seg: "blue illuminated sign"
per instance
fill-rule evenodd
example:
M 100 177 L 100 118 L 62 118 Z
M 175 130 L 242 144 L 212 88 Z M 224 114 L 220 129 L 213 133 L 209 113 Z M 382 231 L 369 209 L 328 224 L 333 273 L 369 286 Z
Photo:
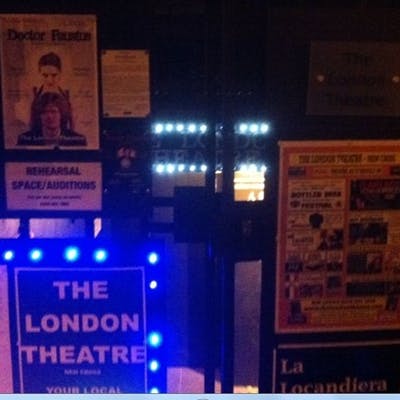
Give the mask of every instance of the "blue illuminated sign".
M 17 353 L 19 377 L 19 392 L 24 393 L 74 394 L 83 393 L 145 393 L 147 389 L 146 323 L 145 306 L 145 282 L 143 268 L 128 267 L 122 268 L 46 268 L 15 268 L 14 273 L 15 284 Z

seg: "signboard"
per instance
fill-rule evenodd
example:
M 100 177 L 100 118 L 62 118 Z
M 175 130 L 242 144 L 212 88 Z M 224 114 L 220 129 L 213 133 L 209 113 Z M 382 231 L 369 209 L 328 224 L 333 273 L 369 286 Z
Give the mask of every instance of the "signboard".
M 152 157 L 154 165 L 161 164 L 170 164 L 177 165 L 181 164 L 188 165 L 197 165 L 207 164 L 208 156 L 210 149 L 210 141 L 209 134 L 205 132 L 198 131 L 194 132 L 186 133 L 175 132 L 171 133 L 167 132 L 152 135 Z M 268 136 L 263 134 L 234 134 L 234 166 L 238 169 L 244 165 L 254 165 L 259 166 L 264 164 L 265 160 L 265 152 L 267 148 Z M 216 168 L 221 170 L 223 158 L 223 133 L 216 131 Z
M 265 134 L 253 134 L 234 134 L 234 164 L 236 168 L 240 168 L 243 164 L 248 165 L 254 164 L 255 165 L 261 165 L 265 163 L 265 154 L 267 147 L 269 137 Z M 218 133 L 217 137 L 218 139 L 217 143 L 218 149 L 222 155 L 223 148 L 222 137 Z M 217 157 L 217 162 L 219 161 Z
M 6 266 L 0 264 L 0 368 L 1 372 L 0 377 L 0 393 L 13 393 L 12 367 L 11 360 L 11 350 L 9 325 L 9 308 L 8 285 L 7 271 Z
M 149 53 L 145 50 L 104 50 L 101 57 L 102 67 L 102 88 L 103 116 L 119 118 L 126 117 L 147 117 L 150 113 L 150 90 L 149 67 Z
M 328 331 L 400 329 L 400 259 L 398 251 L 400 243 L 400 141 L 304 141 L 304 142 L 280 142 L 280 180 L 278 222 L 278 264 L 276 296 L 276 319 L 275 328 L 277 333 L 289 333 Z
M 145 393 L 147 389 L 145 338 L 146 334 L 146 324 L 144 289 L 144 272 L 142 267 L 110 268 L 21 268 L 14 269 L 16 305 L 18 366 L 20 393 L 72 394 L 83 393 Z
M 151 194 L 151 168 L 150 145 L 150 136 L 143 133 L 128 137 L 123 137 L 116 135 L 110 136 L 104 151 L 103 164 L 103 180 L 104 184 L 103 211 L 106 213 L 110 212 L 114 215 L 144 215 L 144 209 Z M 118 210 L 114 205 L 118 203 Z
M 0 16 L 1 32 L 1 65 L 4 143 L 6 149 L 45 149 L 57 147 L 64 149 L 86 149 L 91 150 L 99 148 L 97 69 L 97 48 L 96 17 L 91 15 L 51 15 L 29 14 L 4 14 Z
M 95 162 L 84 163 L 74 162 L 48 162 L 9 162 L 5 163 L 6 198 L 8 210 L 35 210 L 68 211 L 72 210 L 91 211 L 101 210 L 102 204 L 102 176 L 101 163 Z
M 398 377 L 400 372 L 398 360 L 400 348 L 400 342 L 394 343 L 386 342 L 368 342 L 363 344 L 355 343 L 337 343 L 298 345 L 282 345 L 273 351 L 273 387 L 272 392 L 290 394 L 343 393 L 398 393 L 400 389 Z
M 396 116 L 400 115 L 400 94 L 399 90 L 400 80 L 400 44 L 384 42 L 324 42 L 311 42 L 307 110 L 308 115 L 356 115 Z
M 208 140 L 207 135 L 203 133 L 183 134 L 176 133 L 172 134 L 166 133 L 168 134 L 152 134 L 152 161 L 154 165 L 162 164 L 167 165 L 167 164 L 180 165 L 178 164 L 188 165 L 192 164 L 198 166 L 207 163 L 207 148 Z

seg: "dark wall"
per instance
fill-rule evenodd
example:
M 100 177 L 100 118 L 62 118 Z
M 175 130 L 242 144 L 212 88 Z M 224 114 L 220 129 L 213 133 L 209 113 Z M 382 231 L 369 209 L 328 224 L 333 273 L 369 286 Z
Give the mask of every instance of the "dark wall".
M 396 6 L 396 1 L 320 1 L 316 9 L 313 1 L 237 0 L 151 0 L 147 1 L 115 0 L 108 2 L 100 2 L 93 0 L 82 0 L 78 2 L 45 0 L 41 1 L 20 1 L 0 4 L 0 13 L 88 13 L 98 15 L 99 49 L 149 49 L 151 56 L 152 115 L 156 116 L 177 115 L 202 117 L 212 114 L 221 119 L 237 116 L 263 116 L 275 121 L 280 136 L 288 136 L 290 131 L 298 131 L 300 135 L 310 132 L 317 136 L 320 130 L 330 131 L 331 122 L 304 118 L 310 40 L 380 40 L 395 41 L 399 39 L 399 10 L 387 8 Z M 359 125 L 359 121 L 344 121 L 349 132 Z M 391 127 L 391 120 L 385 122 Z
M 330 8 L 272 8 L 268 10 L 268 33 L 266 43 L 266 56 L 267 106 L 268 114 L 274 124 L 274 136 L 280 139 L 324 139 L 393 138 L 398 136 L 398 125 L 396 117 L 350 116 L 306 116 L 306 107 L 310 43 L 314 41 L 387 42 L 398 42 L 400 38 L 400 9 L 368 7 L 366 1 L 364 7 Z

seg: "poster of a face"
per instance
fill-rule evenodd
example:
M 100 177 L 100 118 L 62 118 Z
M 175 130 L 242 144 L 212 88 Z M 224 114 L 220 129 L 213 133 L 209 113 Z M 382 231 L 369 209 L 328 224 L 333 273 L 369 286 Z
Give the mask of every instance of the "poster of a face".
M 5 149 L 46 149 L 57 148 L 69 150 L 78 149 L 95 150 L 99 148 L 98 110 L 96 17 L 92 15 L 72 15 L 4 14 L 0 16 L 1 42 L 1 65 L 4 145 Z

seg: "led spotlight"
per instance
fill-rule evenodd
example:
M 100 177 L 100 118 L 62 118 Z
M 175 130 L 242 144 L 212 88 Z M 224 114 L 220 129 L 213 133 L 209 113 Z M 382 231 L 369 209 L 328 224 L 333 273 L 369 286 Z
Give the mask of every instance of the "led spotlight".
M 171 174 L 175 171 L 175 165 L 173 164 L 167 164 L 167 171 L 170 175 Z
M 197 124 L 191 123 L 188 126 L 188 131 L 191 133 L 195 133 L 197 128 L 196 125 Z
M 164 128 L 163 124 L 159 123 L 158 123 L 154 125 L 154 133 L 158 134 L 163 132 Z
M 261 133 L 267 133 L 269 129 L 269 125 L 266 123 L 261 123 L 260 129 Z
M 29 259 L 33 262 L 38 262 L 42 260 L 43 256 L 43 252 L 42 250 L 38 248 L 33 248 L 35 249 L 31 249 L 28 256 L 29 256 Z
M 174 128 L 174 125 L 171 123 L 167 123 L 165 127 L 166 131 L 168 132 L 172 132 Z
M 257 168 L 258 169 L 256 164 L 250 164 L 249 163 L 248 168 L 249 171 L 255 173 L 253 172 L 257 172 Z
M 191 172 L 195 172 L 196 170 L 196 166 L 192 164 L 191 166 L 190 164 L 189 171 Z
M 13 260 L 15 256 L 15 252 L 12 250 L 7 250 L 3 252 L 2 257 L 4 261 L 11 261 Z
M 106 261 L 108 257 L 108 253 L 105 249 L 101 248 L 94 250 L 93 257 L 94 261 L 98 263 L 102 263 Z
M 157 387 L 153 387 L 150 389 L 150 393 L 153 394 L 159 394 L 160 392 L 158 388 Z
M 207 170 L 207 166 L 204 164 L 202 164 L 200 168 L 200 169 L 202 172 L 206 172 Z
M 152 280 L 151 282 L 150 280 L 149 287 L 149 288 L 153 290 L 157 288 L 158 286 L 158 282 L 156 280 Z
M 179 164 L 178 166 L 178 170 L 179 172 L 183 172 L 185 169 L 185 164 Z
M 148 366 L 149 370 L 153 372 L 157 372 L 159 370 L 160 366 L 159 360 L 153 359 L 149 361 Z
M 201 124 L 199 130 L 200 128 L 200 132 L 202 133 L 205 133 L 206 132 L 208 128 L 206 124 Z
M 184 124 L 182 123 L 177 123 L 176 126 L 176 131 L 179 132 L 183 132 L 184 130 Z
M 241 123 L 239 126 L 239 132 L 242 133 L 246 133 L 248 129 L 248 124 L 246 123 Z
M 157 164 L 155 168 L 156 168 L 156 172 L 161 174 L 162 173 L 164 172 L 165 168 L 166 167 L 162 164 Z
M 78 247 L 74 246 L 69 246 L 65 249 L 64 254 L 64 259 L 68 262 L 74 262 L 78 260 L 80 255 L 80 251 Z
M 150 252 L 147 257 L 148 262 L 153 265 L 157 264 L 159 261 L 159 254 L 155 252 Z
M 250 132 L 253 133 L 257 133 L 258 131 L 258 129 L 259 127 L 257 123 L 252 123 L 250 126 Z
M 147 341 L 149 345 L 150 346 L 156 348 L 160 347 L 163 341 L 163 337 L 162 336 L 159 332 L 153 331 L 148 334 Z

